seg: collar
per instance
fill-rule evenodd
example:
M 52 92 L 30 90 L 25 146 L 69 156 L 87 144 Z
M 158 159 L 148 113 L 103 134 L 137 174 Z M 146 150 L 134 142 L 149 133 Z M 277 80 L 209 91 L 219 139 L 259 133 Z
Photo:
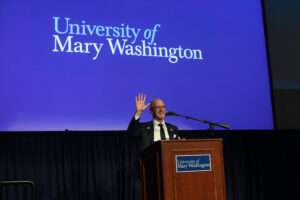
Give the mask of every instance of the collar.
M 157 124 L 161 124 L 159 123 L 163 124 L 164 128 L 166 125 L 164 119 L 163 122 L 159 122 L 154 119 L 153 118 L 153 123 L 154 127 L 157 126 L 159 125 Z

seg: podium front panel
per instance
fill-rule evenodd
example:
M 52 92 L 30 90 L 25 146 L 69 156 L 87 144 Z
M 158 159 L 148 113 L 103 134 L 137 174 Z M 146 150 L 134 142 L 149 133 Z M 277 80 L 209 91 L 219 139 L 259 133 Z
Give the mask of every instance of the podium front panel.
M 226 198 L 223 160 L 222 143 L 222 139 L 197 140 L 162 141 L 153 145 L 148 151 L 149 152 L 143 154 L 142 157 L 152 157 L 149 155 L 156 155 L 155 165 L 157 172 L 151 174 L 151 180 L 143 183 L 145 191 L 148 187 L 148 193 L 157 194 L 156 198 L 152 199 L 177 200 L 225 200 Z M 144 161 L 144 168 L 151 168 L 152 172 L 154 171 L 154 164 Z M 149 179 L 150 177 L 145 171 L 141 175 Z M 151 187 L 146 184 L 154 184 L 156 188 Z M 148 195 L 148 198 L 143 198 L 149 200 L 153 198 Z

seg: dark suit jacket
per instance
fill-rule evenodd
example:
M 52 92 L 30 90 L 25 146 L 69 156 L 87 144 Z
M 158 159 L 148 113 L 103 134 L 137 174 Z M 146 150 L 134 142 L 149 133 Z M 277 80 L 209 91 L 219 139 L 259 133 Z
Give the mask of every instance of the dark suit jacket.
M 146 122 L 144 123 L 140 123 L 138 118 L 136 121 L 134 116 L 131 120 L 127 130 L 128 135 L 133 136 L 137 136 L 141 137 L 141 146 L 142 150 L 151 145 L 154 141 L 154 132 L 153 121 Z M 171 124 L 167 123 L 165 123 L 168 131 L 170 141 L 172 139 L 177 139 L 178 137 L 178 128 L 175 126 Z

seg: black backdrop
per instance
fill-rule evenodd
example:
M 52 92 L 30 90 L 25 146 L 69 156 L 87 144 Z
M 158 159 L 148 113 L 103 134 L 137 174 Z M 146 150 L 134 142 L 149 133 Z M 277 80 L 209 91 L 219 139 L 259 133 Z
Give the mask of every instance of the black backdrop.
M 140 142 L 138 138 L 128 138 L 123 131 L 117 132 L 40 132 L 32 133 L 20 132 L 0 133 L 0 181 L 7 180 L 31 180 L 35 182 L 37 187 L 37 199 L 48 200 L 60 199 L 75 200 L 113 200 L 122 199 L 131 200 L 140 199 L 139 181 L 137 177 L 137 159 L 140 149 Z M 300 131 L 255 131 L 217 131 L 212 135 L 206 131 L 184 131 L 185 138 L 200 138 L 219 137 L 223 138 L 224 158 L 227 195 L 227 200 L 253 200 L 268 199 L 272 200 L 293 199 L 297 198 L 300 187 L 300 139 Z M 19 198 L 15 191 L 8 189 L 9 199 Z

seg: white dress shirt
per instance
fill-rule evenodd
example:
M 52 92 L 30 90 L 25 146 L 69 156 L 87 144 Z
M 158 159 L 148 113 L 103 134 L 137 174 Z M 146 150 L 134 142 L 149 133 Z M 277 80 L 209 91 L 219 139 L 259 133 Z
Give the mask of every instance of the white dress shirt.
M 159 122 L 154 119 L 153 119 L 154 135 L 154 142 L 157 141 L 161 140 L 160 131 L 160 126 L 157 124 L 160 124 L 160 122 Z M 169 140 L 169 136 L 167 128 L 165 122 L 163 122 L 165 121 L 161 122 L 162 125 L 164 130 L 166 140 Z

